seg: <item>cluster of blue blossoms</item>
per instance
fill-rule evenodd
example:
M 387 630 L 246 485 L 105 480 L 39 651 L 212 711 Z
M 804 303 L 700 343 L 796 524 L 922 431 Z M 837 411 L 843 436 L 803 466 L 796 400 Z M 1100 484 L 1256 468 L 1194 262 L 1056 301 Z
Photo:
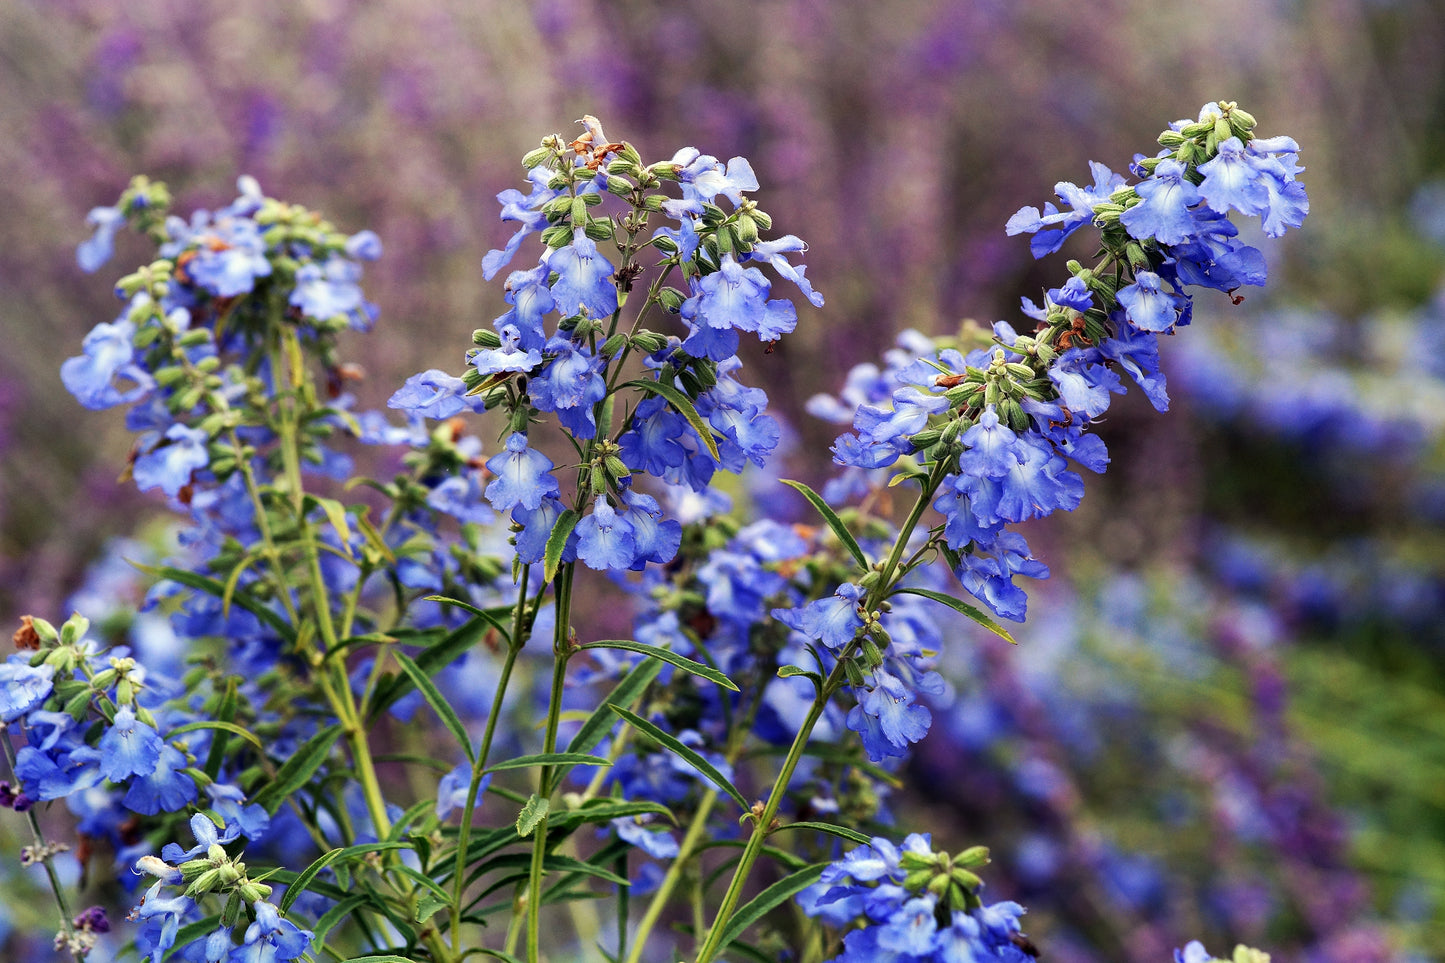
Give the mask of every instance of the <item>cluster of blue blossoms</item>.
M 432 369 L 411 377 L 388 401 L 407 421 L 353 409 L 336 335 L 370 328 L 377 314 L 360 290 L 361 263 L 381 254 L 374 233 L 342 234 L 312 212 L 267 198 L 248 177 L 231 206 L 178 219 L 163 186 L 137 178 L 115 207 L 96 208 L 78 258 L 88 271 L 105 263 L 123 223 L 150 236 L 158 259 L 120 281 L 121 316 L 96 327 L 61 371 L 66 387 L 89 409 L 127 405 L 136 485 L 163 491 L 189 518 L 179 557 L 147 595 L 194 664 L 150 671 L 124 647 L 103 649 L 79 615 L 58 629 L 37 618 L 16 635 L 24 650 L 0 666 L 0 720 L 25 734 L 1 797 L 13 809 L 65 798 L 85 832 L 154 880 L 135 909 L 138 948 L 151 959 L 243 963 L 301 958 L 316 939 L 280 910 L 322 919 L 345 893 L 335 886 L 276 901 L 236 854 L 243 839 L 254 858 L 379 840 L 402 833 L 402 813 L 354 771 L 370 766 L 365 726 L 384 710 L 405 718 L 426 700 L 455 733 L 491 709 L 476 698 L 478 675 L 496 681 L 486 655 L 448 646 L 477 625 L 506 634 L 511 658 L 549 620 L 560 665 L 577 652 L 568 621 L 573 563 L 610 574 L 637 598 L 636 640 L 743 682 L 736 692 L 660 666 L 641 708 L 654 739 L 628 741 L 619 722 L 604 783 L 640 817 L 730 782 L 745 746 L 737 727 L 774 745 L 829 741 L 840 751 L 801 765 L 810 810 L 885 816 L 882 787 L 859 775 L 852 732 L 871 761 L 895 765 L 930 729 L 929 701 L 950 696 L 935 666 L 944 636 L 928 610 L 941 601 L 998 630 L 924 563 L 936 554 L 994 615 L 1021 621 L 1027 601 L 1014 576 L 1048 576 L 1012 525 L 1078 504 L 1083 483 L 1066 462 L 1102 472 L 1108 453 L 1086 427 L 1103 415 L 1127 372 L 1159 409 L 1168 407 L 1156 338 L 1190 322 L 1192 284 L 1227 291 L 1265 280 L 1262 255 L 1239 240 L 1228 211 L 1261 217 L 1268 235 L 1299 224 L 1307 209 L 1292 140 L 1251 138 L 1254 120 L 1231 104 L 1213 104 L 1162 134 L 1163 154 L 1134 161 L 1135 185 L 1095 164 L 1093 188 L 1058 185 L 1065 208 L 1024 209 L 1008 230 L 1033 233 L 1036 257 L 1055 251 L 1086 222 L 1101 230 L 1104 258 L 1024 310 L 1038 325 L 1027 335 L 1000 321 L 985 347 L 906 334 L 883 368 L 856 368 L 839 399 L 815 398 L 811 410 L 854 427 L 832 449 L 844 472 L 824 493 L 837 505 L 895 472 L 921 486 L 917 510 L 903 527 L 857 510 L 845 522 L 809 490 L 828 530 L 762 521 L 735 527 L 714 476 L 765 466 L 784 436 L 764 391 L 739 381 L 740 332 L 770 343 L 796 327 L 798 307 L 772 294 L 776 276 L 820 307 L 793 235 L 766 240 L 773 222 L 747 195 L 759 186 L 745 158 L 723 161 L 690 148 L 651 165 L 589 117 L 575 141 L 551 136 L 524 159 L 529 189 L 498 195 L 514 235 L 482 263 L 488 280 L 513 264 L 529 236 L 541 242 L 536 262 L 506 275 L 506 311 L 475 334 L 463 377 Z M 802 899 L 808 913 L 845 930 L 841 960 L 1028 960 L 1016 903 L 981 904 L 978 848 L 952 859 L 915 834 L 899 848 L 880 838 L 836 861 Z M 386 517 L 306 491 L 304 474 L 349 480 L 353 461 L 333 444 L 340 435 L 397 452 L 406 471 L 373 487 L 389 502 Z M 480 762 L 441 777 L 425 833 L 463 809 L 491 786 Z M 436 677 L 413 693 L 354 650 L 398 642 L 455 660 L 396 664 Z M 607 822 L 619 845 L 665 861 L 682 852 L 672 833 L 632 816 Z M 307 803 L 293 806 L 268 782 L 292 756 L 314 761 Z M 637 671 L 638 660 L 590 655 L 574 687 Z M 466 431 L 466 415 L 499 427 L 494 451 Z M 927 506 L 943 516 L 930 532 L 913 531 Z M 159 846 L 187 824 L 195 846 Z M 233 737 L 249 731 L 267 740 L 258 754 Z M 327 398 L 319 398 L 307 362 L 325 372 Z M 677 319 L 676 334 L 652 330 L 652 317 Z M 100 920 L 76 917 L 74 932 L 99 932 Z M 557 440 L 543 443 L 538 426 L 552 419 Z M 352 765 L 331 748 L 345 737 Z
M 819 882 L 799 897 L 806 912 L 839 927 L 862 925 L 848 930 L 843 940 L 843 951 L 833 963 L 864 963 L 883 959 L 905 963 L 969 963 L 998 960 L 1008 963 L 1030 963 L 1037 954 L 1021 929 L 1019 917 L 1026 911 L 1015 902 L 984 905 L 977 895 L 983 883 L 972 870 L 988 863 L 988 851 L 978 846 L 954 857 L 932 850 L 928 834 L 907 835 L 901 847 L 882 837 L 849 852 L 824 870 Z
M 1023 208 L 1008 223 L 1009 234 L 1030 233 L 1035 258 L 1058 251 L 1069 236 L 1088 223 L 1099 229 L 1103 258 L 1092 269 L 1070 261 L 1071 280 L 1047 292 L 1042 306 L 1024 298 L 1023 312 L 1036 326 L 1023 334 L 1005 321 L 993 325 L 991 344 L 974 348 L 906 332 L 884 370 L 866 364 L 851 372 L 841 398 L 814 398 L 810 411 L 854 427 L 834 445 L 834 462 L 853 470 L 829 491 L 841 498 L 861 489 L 870 473 L 903 463 L 903 473 L 942 466 L 934 507 L 944 516 L 943 540 L 952 551 L 953 571 L 965 588 L 1003 619 L 1023 620 L 1027 598 L 1014 576 L 1047 577 L 1021 536 L 1005 527 L 1077 506 L 1083 494 L 1083 481 L 1068 462 L 1098 473 L 1109 463 L 1105 445 L 1086 429 L 1104 416 L 1126 373 L 1159 411 L 1169 407 L 1165 379 L 1159 368 L 1158 338 L 1191 322 L 1193 285 L 1231 293 L 1245 285 L 1263 285 L 1267 273 L 1261 251 L 1240 241 L 1228 211 L 1260 217 L 1269 237 L 1301 224 L 1308 207 L 1292 138 L 1252 139 L 1253 118 L 1232 104 L 1205 104 L 1197 121 L 1179 120 L 1160 136 L 1161 154 L 1136 158 L 1130 171 L 1142 179 L 1135 184 L 1095 162 L 1092 186 L 1056 185 L 1063 207 Z

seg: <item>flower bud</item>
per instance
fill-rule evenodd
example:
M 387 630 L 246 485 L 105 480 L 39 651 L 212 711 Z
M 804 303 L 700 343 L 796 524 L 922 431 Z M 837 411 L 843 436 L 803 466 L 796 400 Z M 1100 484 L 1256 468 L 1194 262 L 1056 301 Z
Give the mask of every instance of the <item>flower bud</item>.
M 501 345 L 501 340 L 497 333 L 491 329 L 487 328 L 480 328 L 473 331 L 472 340 L 474 344 L 487 349 L 498 349 Z
M 541 165 L 549 159 L 553 154 L 552 150 L 545 146 L 541 146 L 526 153 L 522 159 L 522 166 L 527 170 L 533 169 Z
M 541 234 L 541 242 L 554 249 L 559 249 L 571 243 L 573 236 L 573 231 L 570 225 L 564 224 L 558 224 L 544 229 Z
M 650 355 L 664 348 L 668 343 L 668 339 L 659 333 L 643 329 L 632 336 L 632 344 L 639 350 Z
M 604 465 L 607 475 L 614 479 L 619 480 L 625 478 L 630 477 L 631 471 L 619 458 L 614 455 L 609 455 L 604 460 Z
M 610 240 L 614 235 L 614 227 L 610 216 L 587 221 L 584 231 L 587 237 L 595 241 L 600 240 Z
M 967 868 L 977 868 L 986 865 L 990 862 L 990 852 L 987 846 L 974 846 L 963 851 L 954 860 L 955 866 L 961 866 Z

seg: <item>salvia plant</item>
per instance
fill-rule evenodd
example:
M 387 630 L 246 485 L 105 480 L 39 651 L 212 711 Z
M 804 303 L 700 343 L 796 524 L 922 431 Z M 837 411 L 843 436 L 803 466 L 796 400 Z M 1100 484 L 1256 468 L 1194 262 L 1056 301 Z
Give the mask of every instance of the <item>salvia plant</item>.
M 1098 255 L 1024 310 L 1029 322 L 932 337 L 913 332 L 810 409 L 851 428 L 832 447 L 839 473 L 820 491 L 766 474 L 784 432 L 763 390 L 742 380 L 741 334 L 772 344 L 824 301 L 805 275 L 803 240 L 774 230 L 747 159 L 720 160 L 690 147 L 652 163 L 589 116 L 575 140 L 551 135 L 523 159 L 527 187 L 498 195 L 514 235 L 482 262 L 487 280 L 503 277 L 507 312 L 474 333 L 461 376 L 433 369 L 406 380 L 383 412 L 358 410 L 349 388 L 361 370 L 340 356 L 344 333 L 368 331 L 379 314 L 360 289 L 363 264 L 382 255 L 375 234 L 343 232 L 315 212 L 268 197 L 247 177 L 229 207 L 179 218 L 164 185 L 137 177 L 113 207 L 96 208 L 78 260 L 96 271 L 125 227 L 155 244 L 155 258 L 117 283 L 121 314 L 95 327 L 60 376 L 86 408 L 123 407 L 136 439 L 126 470 L 141 490 L 159 489 L 186 520 L 171 558 L 150 566 L 143 613 L 119 627 L 27 616 L 0 671 L 11 780 L 0 794 L 35 834 L 21 860 L 44 867 L 60 914 L 56 949 L 77 959 L 122 938 L 146 961 L 562 959 L 1015 960 L 1047 953 L 1024 933 L 1022 905 L 984 897 L 988 849 L 939 850 L 927 833 L 895 831 L 887 797 L 948 687 L 935 668 L 950 623 L 962 618 L 1012 642 L 997 619 L 1022 621 L 1028 599 L 1015 578 L 1048 576 L 1014 525 L 1078 505 L 1084 486 L 1070 463 L 1101 473 L 1109 457 L 1093 426 L 1129 377 L 1159 410 L 1168 406 L 1157 341 L 1191 322 L 1193 289 L 1263 285 L 1266 265 L 1228 215 L 1258 216 L 1268 237 L 1300 224 L 1308 208 L 1292 139 L 1254 137 L 1255 119 L 1232 103 L 1212 103 L 1160 134 L 1161 152 L 1133 159 L 1129 178 L 1094 163 L 1091 186 L 1057 185 L 1060 204 L 1022 210 L 1008 223 L 1042 258 L 1087 228 Z M 72 847 L 107 905 L 80 909 L 57 861 Z M 816 522 L 793 526 L 769 517 L 782 492 L 802 496 Z M 1175 953 L 1185 963 L 1212 959 L 1197 941 Z M 39 818 L 62 799 L 74 820 Z M 390 477 L 361 478 L 358 457 Z M 724 481 L 753 467 L 751 489 Z M 1234 963 L 1268 959 L 1240 946 Z

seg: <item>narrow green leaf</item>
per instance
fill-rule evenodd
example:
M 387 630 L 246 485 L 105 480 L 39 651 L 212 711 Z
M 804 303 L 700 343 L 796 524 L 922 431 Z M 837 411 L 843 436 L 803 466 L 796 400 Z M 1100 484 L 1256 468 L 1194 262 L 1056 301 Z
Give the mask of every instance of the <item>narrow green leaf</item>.
M 233 567 L 224 584 L 221 600 L 223 618 L 229 617 L 232 600 L 239 584 L 240 577 L 250 565 L 261 558 L 259 552 L 249 552 Z
M 437 688 L 432 679 L 401 651 L 393 651 L 392 655 L 444 724 L 464 751 L 469 761 L 475 761 L 475 751 L 465 726 L 447 700 Z
M 635 728 L 652 738 L 686 761 L 723 791 L 733 798 L 743 810 L 750 811 L 749 804 L 738 789 L 699 753 L 682 743 L 678 739 L 642 717 L 624 708 L 609 704 L 609 708 L 620 716 Z
M 607 758 L 583 753 L 565 752 L 557 752 L 518 757 L 486 768 L 484 774 L 500 771 L 538 766 L 577 765 L 577 764 L 611 766 L 612 762 Z
M 370 955 L 351 957 L 344 961 L 344 963 L 416 963 L 416 961 L 408 957 L 404 957 L 393 954 L 383 954 L 379 955 Z
M 331 930 L 354 910 L 368 901 L 368 897 L 361 895 L 350 895 L 332 907 L 318 919 L 312 930 L 316 946 L 324 945 L 327 936 Z
M 446 635 L 439 641 L 429 646 L 415 658 L 415 664 L 427 674 L 433 674 L 459 657 L 480 641 L 492 627 L 495 620 L 479 615 Z M 402 673 L 391 677 L 378 685 L 368 710 L 368 719 L 374 719 L 413 688 L 410 677 Z
M 342 546 L 347 556 L 351 557 L 352 553 L 350 545 L 351 531 L 345 507 L 337 500 L 308 493 L 305 497 L 306 508 L 313 504 L 321 507 L 331 525 L 338 535 Z
M 871 844 L 871 838 L 850 828 L 814 821 L 798 821 L 782 825 L 777 831 L 797 829 L 811 829 L 836 836 L 858 844 Z
M 824 499 L 804 483 L 786 479 L 779 480 L 801 493 L 821 516 L 835 535 L 865 572 L 869 569 L 869 563 L 862 549 L 842 521 Z
M 641 653 L 651 658 L 661 660 L 733 691 L 739 691 L 737 686 L 721 672 L 714 668 L 684 657 L 667 649 L 630 640 L 602 640 L 581 645 L 580 650 L 599 648 L 617 649 Z
M 978 624 L 1013 644 L 1018 644 L 1008 631 L 980 610 L 948 595 L 928 589 L 913 587 L 905 587 L 897 590 L 896 594 L 905 593 L 927 598 L 954 609 Z
M 342 734 L 344 728 L 339 724 L 335 724 L 318 732 L 300 746 L 282 766 L 274 779 L 256 794 L 254 802 L 264 807 L 271 815 L 275 814 L 287 797 L 308 783 L 311 777 L 326 760 L 332 747 Z
M 586 752 L 594 748 L 610 731 L 615 722 L 609 704 L 629 706 L 635 701 L 659 673 L 662 663 L 654 660 L 645 660 L 632 668 L 589 717 L 573 737 L 567 748 L 567 752 Z
M 563 833 L 585 823 L 606 823 L 614 819 L 646 814 L 662 815 L 675 824 L 676 820 L 671 811 L 660 803 L 644 800 L 624 802 L 595 799 L 577 809 L 549 815 L 549 827 Z
M 690 398 L 673 386 L 659 381 L 634 380 L 626 383 L 621 387 L 634 387 L 661 396 L 684 417 L 715 460 L 722 461 L 713 437 L 711 428 L 700 416 Z
M 510 612 L 513 608 L 509 605 L 500 610 L 484 610 L 463 600 L 440 595 L 427 596 L 424 600 L 460 608 L 471 613 L 475 616 L 486 620 L 502 637 L 509 647 L 511 643 L 511 637 L 510 628 L 500 620 L 498 613 L 502 611 Z
M 265 747 L 259 738 L 246 729 L 233 723 L 214 720 L 208 720 L 189 723 L 168 731 L 165 737 L 167 741 L 188 732 L 208 729 L 224 731 L 241 737 L 253 745 L 259 750 L 264 751 Z
M 380 851 L 411 848 L 407 843 L 378 843 L 361 844 L 334 849 L 316 859 L 291 882 L 287 886 L 287 890 L 277 908 L 284 914 L 307 889 L 318 874 L 335 861 Z
M 556 523 L 546 543 L 544 551 L 544 579 L 550 583 L 556 576 L 567 541 L 581 516 L 572 508 L 564 511 Z
M 219 599 L 225 596 L 225 586 L 219 581 L 200 574 L 169 566 L 150 566 L 131 561 L 132 565 L 141 571 L 156 578 L 172 581 L 209 594 Z M 296 630 L 275 612 L 245 592 L 236 592 L 232 599 L 233 603 L 240 606 L 277 631 L 287 642 L 295 643 Z
M 516 821 L 516 827 L 517 835 L 523 838 L 528 837 L 547 814 L 551 803 L 534 792 L 523 807 Z
M 820 863 L 805 868 L 784 877 L 765 889 L 735 913 L 729 922 L 718 945 L 718 950 L 723 950 L 743 933 L 752 924 L 808 886 L 817 881 L 829 864 Z

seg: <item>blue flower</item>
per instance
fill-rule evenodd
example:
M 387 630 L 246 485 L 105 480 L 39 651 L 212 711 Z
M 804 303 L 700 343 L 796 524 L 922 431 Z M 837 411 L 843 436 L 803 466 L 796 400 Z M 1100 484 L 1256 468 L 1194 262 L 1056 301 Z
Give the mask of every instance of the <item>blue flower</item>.
M 1048 370 L 1048 375 L 1055 385 L 1063 404 L 1075 415 L 1091 420 L 1103 414 L 1110 405 L 1110 394 L 1121 394 L 1125 392 L 1116 373 L 1097 363 L 1097 353 L 1073 347 L 1058 357 Z
M 160 812 L 178 812 L 196 800 L 198 794 L 194 779 L 182 771 L 188 764 L 186 757 L 171 745 L 163 744 L 155 768 L 148 773 L 136 775 L 130 782 L 122 803 L 127 809 L 146 815 L 154 815 Z
M 323 265 L 307 262 L 296 271 L 295 286 L 288 300 L 289 304 L 300 309 L 305 316 L 322 322 L 337 316 L 347 317 L 354 329 L 367 330 L 371 319 L 364 309 L 366 304 L 358 284 L 361 274 L 360 266 L 347 259 L 333 256 Z
M 1151 332 L 1166 332 L 1173 328 L 1180 315 L 1185 299 L 1177 294 L 1162 291 L 1162 279 L 1152 271 L 1140 270 L 1136 275 L 1134 283 L 1120 289 L 1117 294 L 1119 302 L 1126 309 L 1128 321 L 1138 329 Z
M 1070 182 L 1060 182 L 1055 185 L 1056 194 L 1070 209 L 1062 212 L 1053 203 L 1046 203 L 1042 212 L 1036 207 L 1024 207 L 1014 214 L 1007 223 L 1006 232 L 1010 237 L 1023 232 L 1033 234 L 1030 244 L 1031 253 L 1036 260 L 1060 249 L 1067 238 L 1080 227 L 1091 220 L 1094 207 L 1109 200 L 1112 193 L 1125 184 L 1125 179 L 1100 163 L 1090 161 L 1090 166 L 1094 181 L 1093 187 L 1081 188 Z
M 486 496 L 496 510 L 503 511 L 519 506 L 530 511 L 538 508 L 544 499 L 559 494 L 558 481 L 549 473 L 554 464 L 541 452 L 528 447 L 528 437 L 521 433 L 513 433 L 507 440 L 504 451 L 487 461 L 487 469 L 496 476 L 486 490 Z
M 133 344 L 134 324 L 128 320 L 122 319 L 112 323 L 99 323 L 85 338 L 82 345 L 83 355 L 70 358 L 63 362 L 60 371 L 62 381 L 67 389 L 86 409 L 97 410 L 135 401 L 154 387 L 154 379 L 135 362 Z M 117 376 L 133 382 L 133 387 L 123 393 L 114 386 Z
M 864 622 L 857 611 L 865 592 L 861 587 L 852 583 L 842 583 L 832 596 L 814 601 L 803 609 L 799 624 L 800 629 L 811 638 L 819 640 L 828 648 L 836 650 L 852 642 Z
M 111 782 L 121 782 L 134 775 L 144 776 L 154 772 L 159 762 L 164 743 L 154 728 L 138 720 L 129 705 L 118 708 L 110 727 L 101 738 L 97 747 L 101 754 L 101 772 Z
M 1200 193 L 1211 210 L 1222 214 L 1232 207 L 1245 215 L 1254 216 L 1265 213 L 1269 203 L 1269 191 L 1262 182 L 1265 172 L 1238 137 L 1230 137 L 1219 144 L 1217 156 L 1196 168 L 1204 178 L 1199 187 Z
M 463 379 L 454 377 L 438 369 L 429 369 L 411 376 L 388 400 L 388 407 L 414 412 L 433 419 L 446 419 L 467 411 L 479 411 L 482 406 L 481 399 L 467 396 L 467 386 Z
M 801 253 L 807 251 L 807 245 L 800 239 L 791 234 L 771 241 L 757 241 L 745 257 L 749 260 L 766 260 L 783 277 L 795 283 L 807 299 L 816 307 L 824 306 L 823 296 L 815 291 L 805 277 L 806 266 L 801 265 L 793 266 L 783 255 L 787 253 Z
M 1182 243 L 1194 236 L 1197 230 L 1193 213 L 1190 208 L 1201 200 L 1199 189 L 1184 178 L 1185 167 L 1173 158 L 1166 158 L 1158 164 L 1152 177 L 1141 182 L 1133 188 L 1143 201 L 1120 214 L 1120 222 L 1132 237 L 1142 239 L 1155 238 L 1159 243 L 1170 245 Z
M 546 343 L 546 351 L 554 356 L 544 369 L 531 379 L 528 389 L 535 407 L 542 411 L 555 412 L 563 426 L 577 438 L 592 438 L 596 430 L 593 406 L 606 396 L 606 384 L 601 375 L 604 359 L 589 352 L 586 347 L 559 336 Z
M 7 723 L 13 722 L 42 705 L 52 692 L 54 668 L 47 664 L 32 667 L 28 663 L 28 657 L 17 653 L 0 665 L 0 719 Z
M 508 241 L 503 249 L 489 251 L 484 257 L 482 263 L 485 279 L 490 280 L 511 261 L 523 240 L 528 234 L 547 227 L 547 219 L 541 208 L 548 202 L 561 195 L 561 191 L 546 186 L 554 173 L 545 166 L 539 166 L 530 170 L 527 175 L 531 185 L 531 192 L 525 195 L 514 189 L 505 190 L 497 195 L 497 199 L 502 205 L 501 221 L 516 221 L 522 226 Z
M 595 499 L 593 512 L 577 523 L 576 530 L 579 539 L 577 553 L 579 559 L 594 570 L 626 570 L 632 567 L 636 552 L 633 526 L 625 517 L 619 516 L 603 495 Z
M 545 262 L 548 269 L 558 275 L 550 290 L 556 308 L 565 319 L 585 311 L 590 317 L 597 318 L 609 316 L 618 309 L 617 290 L 611 278 L 615 270 L 614 266 L 598 252 L 596 244 L 584 234 L 578 233 L 570 245 L 550 251 Z
M 93 273 L 106 263 L 113 255 L 115 233 L 124 222 L 124 215 L 117 207 L 100 206 L 92 209 L 87 215 L 86 223 L 95 228 L 93 235 L 78 245 L 76 252 L 77 261 L 82 270 L 87 273 Z
M 162 438 L 152 449 L 136 458 L 133 467 L 133 476 L 138 488 L 143 491 L 158 487 L 171 497 L 176 497 L 182 488 L 190 483 L 192 473 L 209 465 L 208 436 L 203 430 L 189 428 L 180 424 L 173 424 Z
M 435 813 L 439 820 L 446 820 L 453 810 L 464 808 L 470 788 L 471 767 L 464 763 L 455 767 L 441 778 L 438 785 Z M 483 776 L 480 782 L 475 805 L 480 806 L 484 800 L 484 794 L 491 781 L 491 773 Z
M 252 291 L 257 279 L 271 275 L 272 265 L 265 255 L 265 245 L 256 222 L 243 218 L 224 218 L 197 239 L 199 245 L 193 249 L 194 255 L 184 266 L 184 272 L 196 285 L 221 298 L 234 297 Z
M 231 955 L 240 963 L 271 963 L 295 960 L 308 950 L 314 938 L 312 931 L 302 930 L 280 916 L 279 909 L 261 899 L 252 903 L 255 919 L 246 930 L 243 945 Z

